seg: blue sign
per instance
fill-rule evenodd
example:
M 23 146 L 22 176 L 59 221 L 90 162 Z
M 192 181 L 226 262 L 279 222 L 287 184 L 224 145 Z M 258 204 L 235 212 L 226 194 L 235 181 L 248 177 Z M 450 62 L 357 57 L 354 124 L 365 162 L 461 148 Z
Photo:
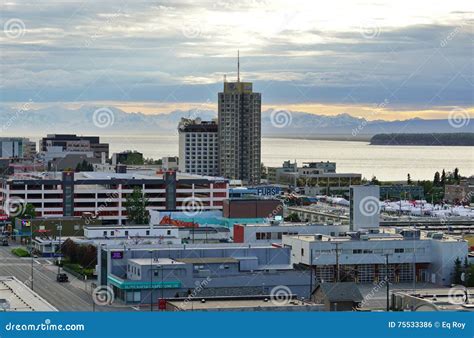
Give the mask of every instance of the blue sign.
M 257 195 L 262 196 L 276 196 L 281 194 L 281 189 L 280 187 L 270 186 L 263 186 L 261 187 L 256 187 Z

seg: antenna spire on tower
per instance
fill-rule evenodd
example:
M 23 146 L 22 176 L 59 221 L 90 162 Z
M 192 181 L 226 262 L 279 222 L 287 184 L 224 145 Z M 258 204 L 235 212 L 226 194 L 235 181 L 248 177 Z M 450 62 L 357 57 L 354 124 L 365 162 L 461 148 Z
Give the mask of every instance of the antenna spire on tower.
M 238 51 L 238 61 L 237 59 L 238 73 L 237 82 L 240 82 L 240 60 L 239 49 Z

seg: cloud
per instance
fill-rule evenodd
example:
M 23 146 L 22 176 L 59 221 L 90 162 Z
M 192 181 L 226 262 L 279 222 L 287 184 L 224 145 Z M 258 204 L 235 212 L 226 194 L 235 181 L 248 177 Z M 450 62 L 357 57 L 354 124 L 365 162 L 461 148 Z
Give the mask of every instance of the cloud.
M 425 108 L 442 105 L 471 105 L 474 80 L 472 58 L 473 27 L 472 12 L 465 2 L 449 1 L 437 7 L 417 2 L 355 3 L 351 1 L 319 6 L 313 2 L 256 1 L 252 0 L 235 3 L 220 1 L 149 1 L 132 2 L 107 0 L 101 1 L 39 3 L 35 1 L 10 1 L 1 5 L 1 28 L 13 17 L 23 21 L 25 29 L 21 37 L 11 38 L 0 31 L 0 42 L 2 50 L 0 87 L 2 101 L 26 101 L 32 98 L 39 101 L 86 101 L 91 100 L 182 102 L 203 102 L 215 99 L 225 73 L 230 80 L 236 76 L 236 50 L 241 49 L 242 79 L 254 82 L 255 90 L 262 91 L 265 104 L 295 104 L 303 102 L 356 103 L 376 103 L 388 98 L 392 104 L 415 105 Z

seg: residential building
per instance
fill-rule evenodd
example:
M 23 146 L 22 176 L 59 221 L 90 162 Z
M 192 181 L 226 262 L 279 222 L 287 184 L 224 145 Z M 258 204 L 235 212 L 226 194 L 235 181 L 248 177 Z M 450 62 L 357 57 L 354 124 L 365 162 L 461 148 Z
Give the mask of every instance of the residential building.
M 218 131 L 218 127 L 216 121 L 203 121 L 199 118 L 193 119 L 182 118 L 178 126 L 179 140 L 179 157 L 181 160 L 179 164 L 179 171 L 194 174 L 212 176 L 219 176 L 218 163 L 219 150 Z
M 191 201 L 197 201 L 199 210 L 222 210 L 224 200 L 228 198 L 228 181 L 223 179 L 172 172 L 158 173 L 144 170 L 137 174 L 132 171 L 125 173 L 85 172 L 76 173 L 72 172 L 24 173 L 12 175 L 1 179 L 0 191 L 1 213 L 9 214 L 11 210 L 10 203 L 17 201 L 34 204 L 38 216 L 45 217 L 78 216 L 91 215 L 98 218 L 106 223 L 124 224 L 127 219 L 125 204 L 127 197 L 135 187 L 141 188 L 148 201 L 148 210 L 189 210 L 193 207 Z
M 239 70 L 238 71 L 238 77 L 236 82 L 228 82 L 224 81 L 224 90 L 218 94 L 218 114 L 219 169 L 220 175 L 229 179 L 241 180 L 245 183 L 251 185 L 255 185 L 260 183 L 261 173 L 261 94 L 253 91 L 252 82 L 241 82 Z
M 100 138 L 97 136 L 79 136 L 72 134 L 48 134 L 47 137 L 42 138 L 40 142 L 40 148 L 39 146 L 41 152 L 47 152 L 49 147 L 60 147 L 61 150 L 65 152 L 92 152 L 94 158 L 102 159 L 104 155 L 106 159 L 109 157 L 109 144 L 105 143 L 100 143 Z

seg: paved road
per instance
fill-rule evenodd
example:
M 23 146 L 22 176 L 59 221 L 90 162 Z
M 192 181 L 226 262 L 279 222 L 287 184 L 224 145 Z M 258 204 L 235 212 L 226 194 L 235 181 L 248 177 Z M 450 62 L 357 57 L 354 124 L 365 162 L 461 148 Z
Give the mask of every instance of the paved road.
M 33 289 L 37 293 L 60 311 L 136 311 L 132 307 L 116 305 L 112 306 L 97 306 L 92 301 L 90 284 L 86 285 L 84 282 L 69 274 L 68 274 L 70 282 L 66 283 L 60 283 L 56 282 L 57 267 L 53 265 L 52 260 L 44 258 L 33 258 Z M 31 258 L 20 258 L 10 253 L 13 246 L 6 247 L 0 246 L 0 276 L 14 276 L 29 287 L 31 284 Z

